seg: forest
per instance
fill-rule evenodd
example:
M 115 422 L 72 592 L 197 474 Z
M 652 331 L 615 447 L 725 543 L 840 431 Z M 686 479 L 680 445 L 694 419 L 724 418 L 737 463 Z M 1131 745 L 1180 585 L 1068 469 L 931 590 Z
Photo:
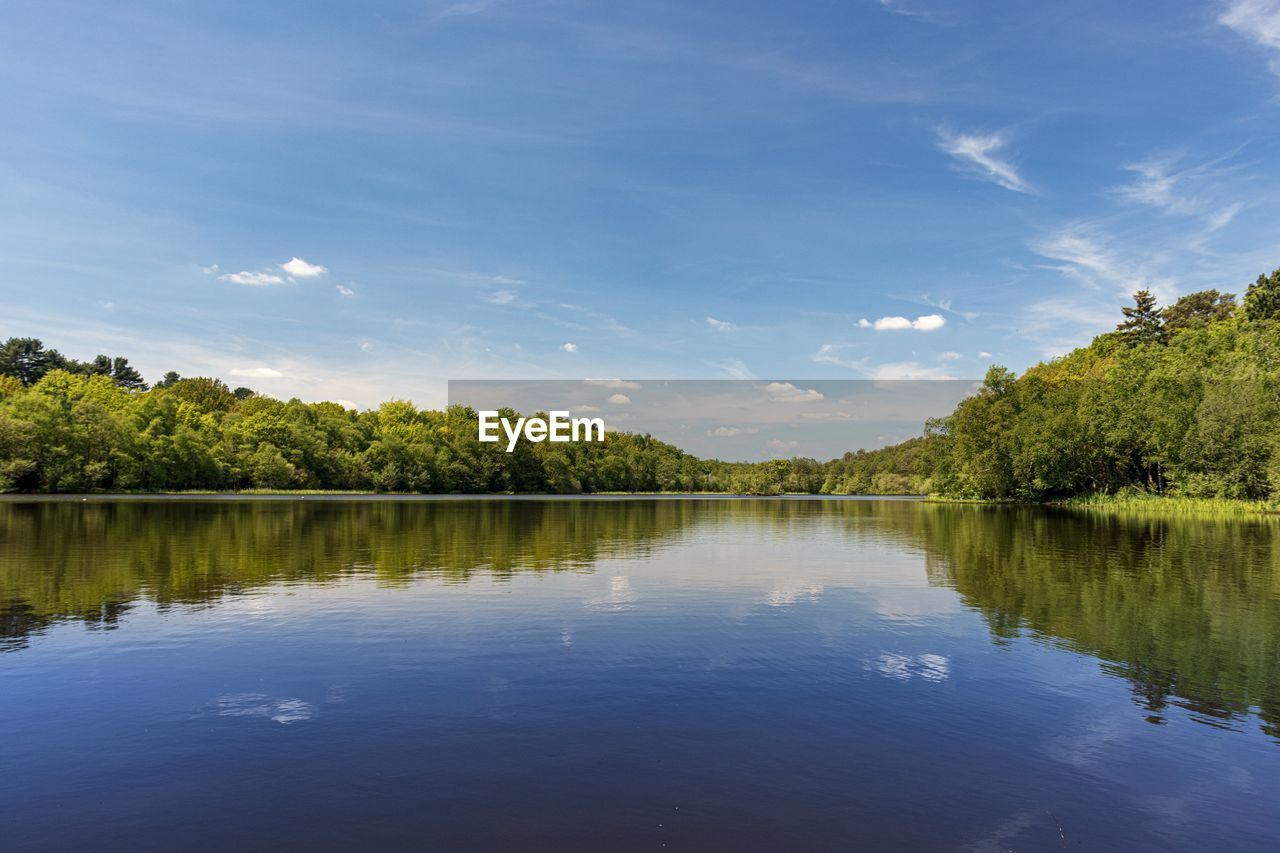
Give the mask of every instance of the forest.
M 1084 495 L 1135 492 L 1203 498 L 1272 500 L 1280 495 L 1280 269 L 1250 284 L 1241 303 L 1234 294 L 1208 290 L 1187 295 L 1162 308 L 1147 290 L 1137 292 L 1117 328 L 1058 359 L 1036 365 L 1019 377 L 1001 367 L 990 368 L 979 392 L 962 402 L 950 416 L 927 424 L 926 433 L 932 449 L 927 465 L 930 489 L 943 495 L 1021 501 L 1052 501 Z
M 805 458 L 746 463 L 699 459 L 648 435 L 611 432 L 603 443 L 519 444 L 513 454 L 478 440 L 476 412 L 460 407 L 428 411 L 398 400 L 361 412 L 330 402 L 283 401 L 207 377 L 185 378 L 171 372 L 150 387 L 124 357 L 98 356 L 89 362 L 70 359 L 33 338 L 9 338 L 0 348 L 0 491 L 48 493 L 219 490 L 318 490 L 441 493 L 721 492 L 726 493 L 923 494 L 1029 502 L 1132 491 L 1200 497 L 1269 500 L 1280 494 L 1280 269 L 1249 284 L 1243 299 L 1213 290 L 1189 294 L 1162 308 L 1147 290 L 1137 292 L 1117 327 L 1063 357 L 1036 365 L 1020 376 L 998 365 L 990 368 L 980 389 L 948 416 L 923 425 L 923 436 L 886 448 L 850 452 L 826 462 Z

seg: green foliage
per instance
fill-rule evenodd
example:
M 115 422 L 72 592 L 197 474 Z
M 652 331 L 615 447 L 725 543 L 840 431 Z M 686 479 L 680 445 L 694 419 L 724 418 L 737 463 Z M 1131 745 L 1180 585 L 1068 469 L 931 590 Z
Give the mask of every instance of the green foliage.
M 46 349 L 38 338 L 10 338 L 0 345 L 0 376 L 14 378 L 24 385 L 35 384 L 52 371 L 63 370 L 76 374 L 90 376 L 96 375 L 109 377 L 117 386 L 132 390 L 146 390 L 147 386 L 139 372 L 128 364 L 127 358 L 98 355 L 90 362 L 82 362 L 66 358 L 56 350 Z
M 1268 275 L 1260 275 L 1254 284 L 1249 286 L 1244 303 L 1244 312 L 1248 320 L 1261 321 L 1280 320 L 1280 268 Z
M 1163 309 L 1164 327 L 1170 334 L 1191 328 L 1202 327 L 1212 322 L 1229 319 L 1235 315 L 1237 307 L 1234 294 L 1218 292 L 1215 288 L 1186 295 L 1178 299 L 1173 305 Z
M 1187 295 L 1163 312 L 1145 290 L 1138 293 L 1117 331 L 1054 361 L 1037 365 L 1015 380 L 1007 370 L 988 377 L 983 389 L 930 429 L 939 438 L 931 474 L 934 489 L 945 496 L 1040 501 L 1132 490 L 1189 497 L 1262 501 L 1280 496 L 1280 317 L 1272 318 L 1269 299 L 1280 299 L 1280 271 L 1250 287 L 1244 318 L 1237 315 L 1233 296 L 1213 290 Z
M 30 386 L 13 377 L 0 380 L 0 491 L 50 492 L 228 490 L 332 490 L 438 493 L 726 492 L 760 494 L 833 492 L 921 493 L 925 490 L 923 439 L 890 451 L 859 452 L 825 465 L 809 458 L 750 464 L 700 460 L 650 436 L 610 433 L 603 443 L 561 444 L 520 442 L 511 454 L 498 444 L 478 442 L 477 413 L 467 408 L 424 411 L 405 401 L 388 401 L 375 410 L 356 412 L 330 402 L 308 404 L 233 391 L 216 378 L 168 376 L 149 391 L 120 382 L 119 359 L 102 364 L 103 371 L 47 370 Z M 37 350 L 23 345 L 24 358 Z
M 1157 307 L 1155 296 L 1148 290 L 1144 289 L 1134 293 L 1135 306 L 1121 308 L 1125 320 L 1117 326 L 1117 332 L 1121 339 L 1131 344 L 1156 343 L 1163 342 L 1165 334 L 1161 308 Z

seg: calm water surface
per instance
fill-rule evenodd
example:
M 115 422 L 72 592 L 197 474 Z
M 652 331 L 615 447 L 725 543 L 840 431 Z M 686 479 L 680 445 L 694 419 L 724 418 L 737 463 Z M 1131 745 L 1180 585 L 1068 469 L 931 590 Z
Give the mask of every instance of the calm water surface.
M 1274 521 L 1156 519 L 882 501 L 783 500 L 491 501 L 0 502 L 0 846 L 12 850 L 78 847 L 143 849 L 398 846 L 426 849 L 1276 849 L 1280 841 L 1280 528 Z

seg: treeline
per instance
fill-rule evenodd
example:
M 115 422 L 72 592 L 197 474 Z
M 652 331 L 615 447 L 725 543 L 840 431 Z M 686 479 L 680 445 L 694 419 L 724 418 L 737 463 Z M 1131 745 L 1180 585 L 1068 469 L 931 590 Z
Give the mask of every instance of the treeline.
M 1280 274 L 1280 269 L 1251 283 L 1241 304 L 1233 294 L 1210 290 L 1191 294 L 1162 309 L 1148 291 L 1139 291 L 1116 329 L 1059 359 L 1037 365 L 1019 377 L 1000 367 L 990 369 L 979 392 L 959 405 L 952 415 L 927 425 L 933 448 L 927 466 L 933 490 L 951 496 L 1036 501 L 1130 490 L 1197 497 L 1263 500 L 1280 498 Z
M 1021 376 L 993 366 L 979 390 L 947 417 L 927 423 L 924 436 L 879 450 L 854 452 L 824 463 L 806 458 L 749 463 L 702 460 L 648 435 L 610 433 L 603 443 L 518 444 L 514 453 L 478 440 L 476 413 L 471 409 L 422 410 L 403 400 L 358 412 L 336 404 L 278 400 L 210 378 L 183 378 L 172 372 L 150 389 L 125 358 L 100 356 L 89 362 L 70 360 L 32 338 L 10 339 L 0 347 L 0 490 L 42 492 L 222 490 L 255 489 L 462 493 L 723 492 L 727 493 L 924 494 L 987 499 L 1038 501 L 1131 490 L 1196 497 L 1266 500 L 1280 498 L 1280 274 L 1280 269 L 1250 285 L 1243 299 L 1213 290 L 1190 294 L 1162 308 L 1148 291 L 1139 291 L 1116 329 L 1061 358 L 1032 367 Z
M 610 433 L 603 443 L 519 444 L 511 454 L 498 445 L 479 442 L 476 414 L 472 409 L 422 410 L 405 401 L 390 401 L 373 410 L 354 411 L 337 404 L 278 400 L 207 377 L 183 378 L 172 372 L 150 388 L 125 359 L 102 356 L 87 364 L 70 360 L 35 339 L 21 338 L 0 345 L 0 490 L 28 492 L 162 491 L 266 489 L 446 493 L 721 492 L 766 494 L 864 491 L 875 487 L 902 493 L 922 484 L 911 470 L 885 477 L 880 469 L 915 457 L 899 450 L 883 457 L 862 452 L 826 465 L 807 458 L 749 464 L 701 460 L 648 435 Z

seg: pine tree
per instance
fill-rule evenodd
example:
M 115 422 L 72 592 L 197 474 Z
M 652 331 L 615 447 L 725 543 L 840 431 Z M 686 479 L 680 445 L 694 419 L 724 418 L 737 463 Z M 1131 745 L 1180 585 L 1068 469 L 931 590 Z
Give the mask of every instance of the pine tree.
M 1149 290 L 1143 289 L 1134 293 L 1135 306 L 1121 308 L 1126 320 L 1117 325 L 1117 331 L 1124 341 L 1133 344 L 1156 342 L 1163 343 L 1166 335 L 1162 318 L 1163 310 L 1157 307 L 1155 298 Z

